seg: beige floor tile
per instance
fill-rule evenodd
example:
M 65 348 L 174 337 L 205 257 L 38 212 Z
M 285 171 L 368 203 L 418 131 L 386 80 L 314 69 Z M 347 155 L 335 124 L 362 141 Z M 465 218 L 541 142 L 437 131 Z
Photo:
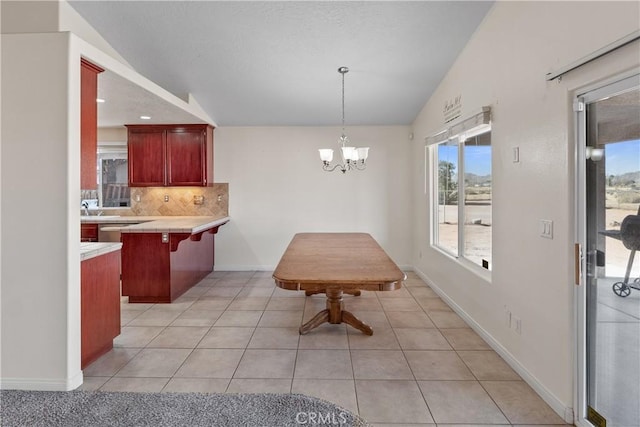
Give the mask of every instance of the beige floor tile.
M 238 378 L 292 378 L 293 376 L 296 354 L 296 350 L 260 350 L 248 349 L 245 352 L 233 377 Z
M 267 305 L 266 309 L 267 311 L 276 310 L 294 311 L 298 311 L 302 312 L 304 309 L 305 302 L 304 298 L 290 298 L 276 297 L 272 297 Z
M 377 327 L 374 331 L 373 335 L 369 336 L 350 326 L 348 326 L 349 349 L 381 349 L 385 350 L 388 349 L 392 350 L 400 348 L 398 341 L 392 328 Z
M 473 373 L 478 380 L 521 380 L 518 374 L 495 352 L 491 350 L 483 350 L 481 351 L 457 351 L 460 357 Z
M 392 311 L 386 313 L 388 320 L 393 328 L 435 328 L 436 327 L 428 316 L 423 312 L 414 311 L 408 312 Z
M 380 298 L 412 298 L 412 296 L 408 291 L 406 288 L 402 287 L 401 288 L 393 290 L 394 291 L 377 291 L 376 293 L 379 299 Z
M 263 297 L 270 298 L 275 288 L 269 287 L 247 287 L 242 288 L 241 292 L 237 296 L 238 298 L 247 297 Z
M 563 420 L 536 394 L 534 390 L 523 381 L 481 381 L 482 385 L 504 413 L 508 419 L 513 424 L 563 424 Z
M 230 381 L 229 379 L 196 378 L 172 378 L 163 389 L 162 392 L 182 392 L 205 393 L 224 393 L 226 390 Z
M 347 300 L 345 297 L 344 304 L 345 310 L 350 311 L 382 311 L 382 306 L 377 298 L 367 298 L 355 297 Z
M 439 330 L 435 329 L 403 328 L 395 328 L 394 330 L 402 349 L 407 350 L 450 350 L 452 349 L 448 342 Z
M 302 322 L 302 311 L 286 311 L 265 311 L 259 321 L 258 327 L 293 327 L 298 328 Z M 296 299 L 287 299 L 291 301 Z
M 180 378 L 184 378 L 188 377 L 195 378 L 231 378 L 234 373 L 243 354 L 244 350 L 238 349 L 195 349 L 188 357 L 174 376 Z
M 415 381 L 400 381 L 396 380 L 378 381 L 370 381 L 356 380 L 356 388 L 359 414 L 370 423 L 434 423 L 429 410 Z
M 346 310 L 350 312 L 364 323 L 368 325 L 374 329 L 374 335 L 377 328 L 390 328 L 391 326 L 384 311 L 368 311 Z M 356 329 L 348 325 L 348 329 L 356 330 Z
M 352 380 L 338 379 L 334 380 L 326 379 L 306 379 L 294 378 L 291 389 L 291 393 L 302 394 L 319 398 L 336 404 L 356 414 L 358 413 L 358 409 L 355 388 L 355 382 Z
M 151 308 L 155 304 L 151 303 L 132 303 L 124 302 L 122 303 L 121 304 L 121 311 L 132 311 L 143 312 Z
M 125 347 L 140 348 L 144 347 L 156 337 L 164 328 L 162 327 L 141 327 L 127 326 L 121 328 L 121 334 L 115 338 L 113 342 L 114 347 Z
M 242 288 L 236 287 L 230 287 L 216 286 L 208 289 L 204 295 L 208 297 L 234 298 L 241 292 Z
M 418 381 L 419 386 L 430 409 L 436 423 L 479 424 L 504 424 L 508 422 L 500 410 L 483 388 L 478 381 Z
M 288 298 L 293 297 L 305 297 L 305 292 L 303 291 L 296 291 L 284 289 L 277 287 L 276 287 L 273 292 L 272 297 L 284 297 Z
M 159 392 L 162 390 L 169 380 L 169 378 L 137 378 L 117 377 L 113 377 L 100 388 L 100 391 L 125 392 L 144 392 L 148 393 Z
M 114 375 L 124 366 L 130 361 L 142 350 L 138 348 L 114 348 L 92 363 L 83 370 L 83 375 L 90 377 L 110 377 Z
M 214 326 L 225 326 L 248 327 L 255 327 L 258 323 L 263 312 L 261 311 L 225 311 L 218 319 L 214 324 Z
M 232 298 L 212 297 L 200 297 L 190 308 L 194 310 L 207 310 L 220 311 L 226 309 L 233 299 Z
M 196 297 L 197 298 L 203 296 L 201 295 L 205 295 L 209 288 L 204 286 L 196 285 L 185 292 L 182 296 L 192 297 Z
M 418 304 L 414 298 L 381 298 L 380 301 L 385 311 L 422 311 L 422 308 Z
M 347 331 L 347 326 L 344 324 L 330 324 L 326 323 L 314 329 L 308 333 L 300 336 L 298 349 L 349 349 Z
M 205 334 L 209 331 L 209 327 L 175 327 L 169 326 L 162 331 L 159 335 L 148 344 L 147 348 L 176 348 L 191 349 L 195 348 Z
M 234 311 L 239 310 L 253 310 L 260 311 L 264 310 L 269 300 L 269 297 L 236 297 L 227 308 L 227 311 L 232 310 Z
M 489 350 L 491 349 L 487 343 L 477 334 L 471 329 L 442 329 L 441 331 L 447 340 L 455 350 Z
M 455 351 L 405 351 L 405 356 L 416 379 L 421 380 L 474 380 L 475 378 L 471 372 L 458 356 Z
M 290 393 L 291 389 L 291 379 L 245 379 L 233 378 L 231 381 L 227 390 L 228 393 Z
M 121 311 L 121 326 L 127 326 L 129 322 L 133 320 L 137 317 L 143 312 L 141 311 Z
M 197 300 L 197 297 L 187 297 L 183 295 L 181 297 L 170 303 L 161 303 L 153 305 L 147 312 L 176 312 L 174 311 L 182 312 L 190 308 L 193 303 Z
M 453 311 L 443 300 L 438 297 L 435 298 L 431 297 L 415 297 L 417 303 L 428 313 L 431 311 Z
M 191 352 L 191 349 L 143 349 L 128 363 L 115 375 L 121 377 L 171 377 L 178 369 L 186 359 Z
M 448 328 L 469 328 L 465 321 L 453 311 L 429 311 L 428 315 L 433 322 L 437 327 L 441 329 Z
M 439 296 L 430 288 L 425 285 L 423 286 L 418 286 L 407 288 L 411 295 L 415 298 L 439 298 Z
M 271 278 L 253 278 L 249 280 L 245 286 L 245 288 L 252 287 L 262 287 L 274 289 L 276 288 L 276 286 L 273 278 L 269 277 Z
M 394 350 L 352 350 L 351 354 L 354 376 L 357 379 L 387 379 L 402 380 L 415 379 L 406 360 L 402 351 Z
M 244 349 L 248 344 L 255 329 L 252 327 L 212 327 L 199 343 L 197 348 L 216 348 L 239 349 Z
M 285 328 L 275 327 L 277 328 L 257 327 L 247 347 L 247 348 L 258 349 L 297 349 L 298 345 L 299 335 L 298 328 Z
M 295 369 L 294 378 L 298 379 L 353 379 L 353 373 L 350 354 L 348 350 L 298 350 Z
M 197 327 L 211 327 L 224 311 L 218 310 L 196 310 L 190 308 L 182 313 L 169 325 L 172 326 Z
M 165 311 L 155 310 L 149 309 L 143 313 L 138 316 L 133 321 L 129 322 L 129 326 L 167 326 L 173 322 L 180 314 L 180 311 Z
M 75 390 L 82 391 L 96 391 L 106 383 L 111 377 L 101 377 L 95 376 L 97 377 L 84 376 L 82 385 Z

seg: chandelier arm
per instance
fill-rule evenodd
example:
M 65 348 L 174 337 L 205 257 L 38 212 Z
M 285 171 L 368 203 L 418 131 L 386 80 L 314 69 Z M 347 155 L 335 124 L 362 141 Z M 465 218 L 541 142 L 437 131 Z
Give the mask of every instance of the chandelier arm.
M 329 172 L 331 172 L 337 169 L 338 167 L 344 174 L 347 170 L 343 164 L 337 164 L 332 167 L 329 167 L 329 164 L 323 164 L 323 170 Z

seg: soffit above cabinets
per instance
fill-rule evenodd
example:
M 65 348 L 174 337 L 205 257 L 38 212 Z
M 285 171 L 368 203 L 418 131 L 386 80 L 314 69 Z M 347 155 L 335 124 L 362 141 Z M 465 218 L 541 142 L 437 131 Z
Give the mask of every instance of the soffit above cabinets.
M 204 123 L 202 120 L 176 106 L 169 103 L 158 96 L 122 77 L 112 72 L 106 70 L 98 75 L 98 98 L 106 101 L 98 104 L 98 128 L 120 127 L 126 124 L 147 124 L 154 123 L 171 124 Z M 139 117 L 143 115 L 151 116 L 151 120 L 144 120 Z

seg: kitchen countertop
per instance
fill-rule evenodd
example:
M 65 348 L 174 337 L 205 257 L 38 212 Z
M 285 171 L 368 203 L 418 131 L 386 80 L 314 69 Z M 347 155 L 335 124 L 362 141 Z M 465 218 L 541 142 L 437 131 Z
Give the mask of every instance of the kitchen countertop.
M 230 217 L 196 216 L 183 216 L 179 217 L 161 217 L 162 219 L 146 222 L 128 226 L 121 229 L 121 233 L 151 233 L 158 232 L 181 233 L 190 233 L 194 234 L 224 224 L 230 220 Z
M 114 242 L 80 242 L 80 253 L 81 261 L 87 260 L 95 257 L 119 250 L 122 248 L 122 243 Z
M 132 224 L 128 226 L 120 227 L 121 233 L 150 233 L 159 232 L 182 233 L 198 233 L 207 229 L 224 224 L 230 220 L 229 216 L 222 217 L 206 216 L 110 216 L 81 216 L 81 223 L 114 224 Z

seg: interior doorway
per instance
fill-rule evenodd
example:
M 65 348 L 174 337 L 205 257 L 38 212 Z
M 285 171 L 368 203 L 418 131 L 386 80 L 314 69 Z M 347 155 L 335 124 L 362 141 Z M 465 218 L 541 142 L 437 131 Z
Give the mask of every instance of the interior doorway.
M 579 144 L 579 177 L 580 197 L 578 211 L 581 218 L 578 236 L 583 248 L 583 285 L 578 293 L 580 358 L 579 417 L 599 427 L 640 427 L 640 285 L 640 75 L 636 75 L 586 93 L 578 98 Z

